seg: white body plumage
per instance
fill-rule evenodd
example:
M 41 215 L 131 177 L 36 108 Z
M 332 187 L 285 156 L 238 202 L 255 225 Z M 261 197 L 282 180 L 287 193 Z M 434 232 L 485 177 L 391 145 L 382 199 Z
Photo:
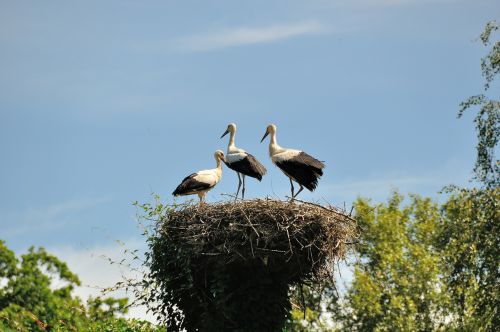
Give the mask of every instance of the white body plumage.
M 201 205 L 207 192 L 213 188 L 222 178 L 222 163 L 224 160 L 224 155 L 222 151 L 218 150 L 214 154 L 215 160 L 216 158 L 217 167 L 213 169 L 203 170 L 191 174 L 185 178 L 183 180 L 177 187 L 172 194 L 175 196 L 181 196 L 195 194 L 199 196 Z
M 322 169 L 326 166 L 321 162 L 303 151 L 299 150 L 283 148 L 277 144 L 276 135 L 276 126 L 272 124 L 266 128 L 266 132 L 262 138 L 261 142 L 271 133 L 271 139 L 269 145 L 269 154 L 272 161 L 290 180 L 292 198 L 296 197 L 303 189 L 305 187 L 312 192 L 317 186 L 318 180 L 323 174 Z M 298 192 L 294 194 L 294 189 L 292 180 L 296 182 L 301 186 Z
M 249 176 L 257 179 L 260 181 L 267 171 L 265 167 L 252 155 L 244 150 L 235 146 L 234 139 L 236 131 L 236 125 L 232 123 L 228 125 L 227 129 L 221 137 L 221 138 L 229 133 L 230 135 L 225 162 L 228 167 L 236 172 L 237 172 L 239 182 L 236 197 L 237 198 L 241 187 L 243 184 L 242 193 L 242 198 L 244 198 L 245 190 L 245 176 Z

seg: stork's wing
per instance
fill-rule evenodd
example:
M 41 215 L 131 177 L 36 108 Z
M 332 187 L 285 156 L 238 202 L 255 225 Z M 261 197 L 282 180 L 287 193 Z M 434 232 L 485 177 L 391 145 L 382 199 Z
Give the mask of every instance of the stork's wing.
M 182 195 L 187 195 L 191 194 L 211 188 L 215 185 L 214 181 L 204 181 L 206 176 L 201 176 L 197 173 L 193 173 L 185 178 L 183 180 L 177 187 L 172 194 L 175 196 Z
M 317 159 L 302 151 L 300 154 L 295 157 L 299 162 L 307 165 L 313 169 L 315 173 L 316 173 L 320 176 L 324 174 L 322 170 L 325 166 L 325 164 Z
M 260 181 L 267 171 L 265 167 L 252 155 L 248 153 L 245 153 L 244 157 L 240 158 L 230 158 L 233 156 L 229 155 L 228 156 L 226 164 L 229 168 L 235 171 L 243 174 L 257 179 Z
M 323 175 L 322 169 L 326 166 L 322 162 L 305 153 L 306 152 L 301 152 L 301 153 L 292 158 L 284 160 L 278 161 L 277 160 L 276 164 L 285 174 L 292 178 L 297 182 L 307 188 L 308 190 L 313 191 L 317 186 L 319 177 Z

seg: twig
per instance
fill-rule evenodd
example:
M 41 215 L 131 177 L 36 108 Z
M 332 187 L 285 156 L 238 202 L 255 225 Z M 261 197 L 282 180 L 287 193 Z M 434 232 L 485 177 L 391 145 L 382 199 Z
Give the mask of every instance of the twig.
M 323 206 L 319 204 L 314 203 L 301 200 L 294 198 L 294 200 L 302 203 L 318 207 L 330 212 L 340 215 L 350 220 L 351 221 L 355 222 L 355 219 L 354 219 L 348 215 L 345 214 L 340 212 L 335 209 L 328 208 Z M 291 197 L 287 196 L 285 196 L 289 198 Z

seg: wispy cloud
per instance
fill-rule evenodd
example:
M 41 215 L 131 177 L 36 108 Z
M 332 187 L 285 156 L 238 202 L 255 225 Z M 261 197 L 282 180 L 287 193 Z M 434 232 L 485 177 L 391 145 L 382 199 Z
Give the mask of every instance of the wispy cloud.
M 194 51 L 207 51 L 211 50 L 238 46 L 273 42 L 300 36 L 305 35 L 310 35 L 324 33 L 329 30 L 327 26 L 317 21 L 306 21 L 301 23 L 274 25 L 263 27 L 244 27 L 232 28 L 213 33 L 188 36 L 178 39 L 178 47 L 183 50 Z
M 93 198 L 75 199 L 36 208 L 31 208 L 14 216 L 10 216 L 9 220 L 13 220 L 16 221 L 7 225 L 2 225 L 3 229 L 2 234 L 8 237 L 23 234 L 27 232 L 33 232 L 34 225 L 38 231 L 47 231 L 59 228 L 60 227 L 67 226 L 67 220 L 75 214 L 94 207 L 110 200 L 110 197 L 105 197 Z
M 397 190 L 403 193 L 412 192 L 420 192 L 425 189 L 432 188 L 433 193 L 437 193 L 444 184 L 439 183 L 436 178 L 427 175 L 417 176 L 393 175 L 395 176 L 385 175 L 383 177 L 375 178 L 368 178 L 343 182 L 336 185 L 330 186 L 330 190 L 341 193 L 343 197 L 347 197 L 353 202 L 358 196 L 369 197 L 377 201 L 385 201 L 388 196 L 393 190 Z
M 342 202 L 350 203 L 356 200 L 357 197 L 367 197 L 372 199 L 376 202 L 385 202 L 392 191 L 396 190 L 403 194 L 416 193 L 439 200 L 440 197 L 439 192 L 447 185 L 454 184 L 465 187 L 470 185 L 467 179 L 471 177 L 469 166 L 458 160 L 450 160 L 447 162 L 438 166 L 431 171 L 422 172 L 414 174 L 410 174 L 403 172 L 388 171 L 382 174 L 373 174 L 366 177 L 355 179 L 349 179 L 333 184 L 327 184 L 319 187 L 317 194 L 326 199 L 331 200 L 338 205 Z
M 103 296 L 102 289 L 113 286 L 118 282 L 122 281 L 126 278 L 140 279 L 142 276 L 128 267 L 119 263 L 124 259 L 128 260 L 123 264 L 132 263 L 130 256 L 125 253 L 125 249 L 132 251 L 136 249 L 141 253 L 146 250 L 145 242 L 141 239 L 132 238 L 123 243 L 118 243 L 102 245 L 97 245 L 89 248 L 69 246 L 55 247 L 46 249 L 68 264 L 69 269 L 78 275 L 83 285 L 75 288 L 73 294 L 85 301 L 90 297 Z M 154 322 L 155 320 L 152 314 L 148 314 L 145 307 L 132 307 L 126 317 L 131 317 L 145 319 Z M 115 297 L 133 297 L 133 294 L 120 290 L 108 295 Z M 137 262 L 132 266 L 137 268 Z M 113 265 L 110 261 L 116 262 Z

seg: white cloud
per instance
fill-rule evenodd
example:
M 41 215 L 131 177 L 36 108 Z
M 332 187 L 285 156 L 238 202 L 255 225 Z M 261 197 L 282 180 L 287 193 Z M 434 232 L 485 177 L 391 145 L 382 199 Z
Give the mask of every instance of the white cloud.
M 77 248 L 70 246 L 48 248 L 47 251 L 56 256 L 67 264 L 71 271 L 78 275 L 83 285 L 75 289 L 73 295 L 80 297 L 84 302 L 90 297 L 103 296 L 101 290 L 106 287 L 110 287 L 123 280 L 123 277 L 132 278 L 139 278 L 140 276 L 129 268 L 116 263 L 120 262 L 124 259 L 128 260 L 129 256 L 124 251 L 126 247 L 129 250 L 137 249 L 140 251 L 145 251 L 145 242 L 138 239 L 132 239 L 121 245 L 117 243 L 108 245 L 99 245 L 88 248 Z M 146 308 L 142 307 L 134 307 L 129 310 L 127 317 L 139 318 L 154 322 L 155 320 L 151 314 L 146 313 Z M 127 297 L 131 298 L 132 294 L 128 294 L 124 291 L 119 291 L 108 295 L 115 297 Z M 110 260 L 116 262 L 111 265 Z
M 194 51 L 205 51 L 244 45 L 267 43 L 291 38 L 303 35 L 308 35 L 324 33 L 328 31 L 327 27 L 319 22 L 315 21 L 307 21 L 294 24 L 274 25 L 263 27 L 243 27 L 227 29 L 222 31 L 209 34 L 195 35 L 182 38 L 178 41 L 179 48 L 183 50 Z

